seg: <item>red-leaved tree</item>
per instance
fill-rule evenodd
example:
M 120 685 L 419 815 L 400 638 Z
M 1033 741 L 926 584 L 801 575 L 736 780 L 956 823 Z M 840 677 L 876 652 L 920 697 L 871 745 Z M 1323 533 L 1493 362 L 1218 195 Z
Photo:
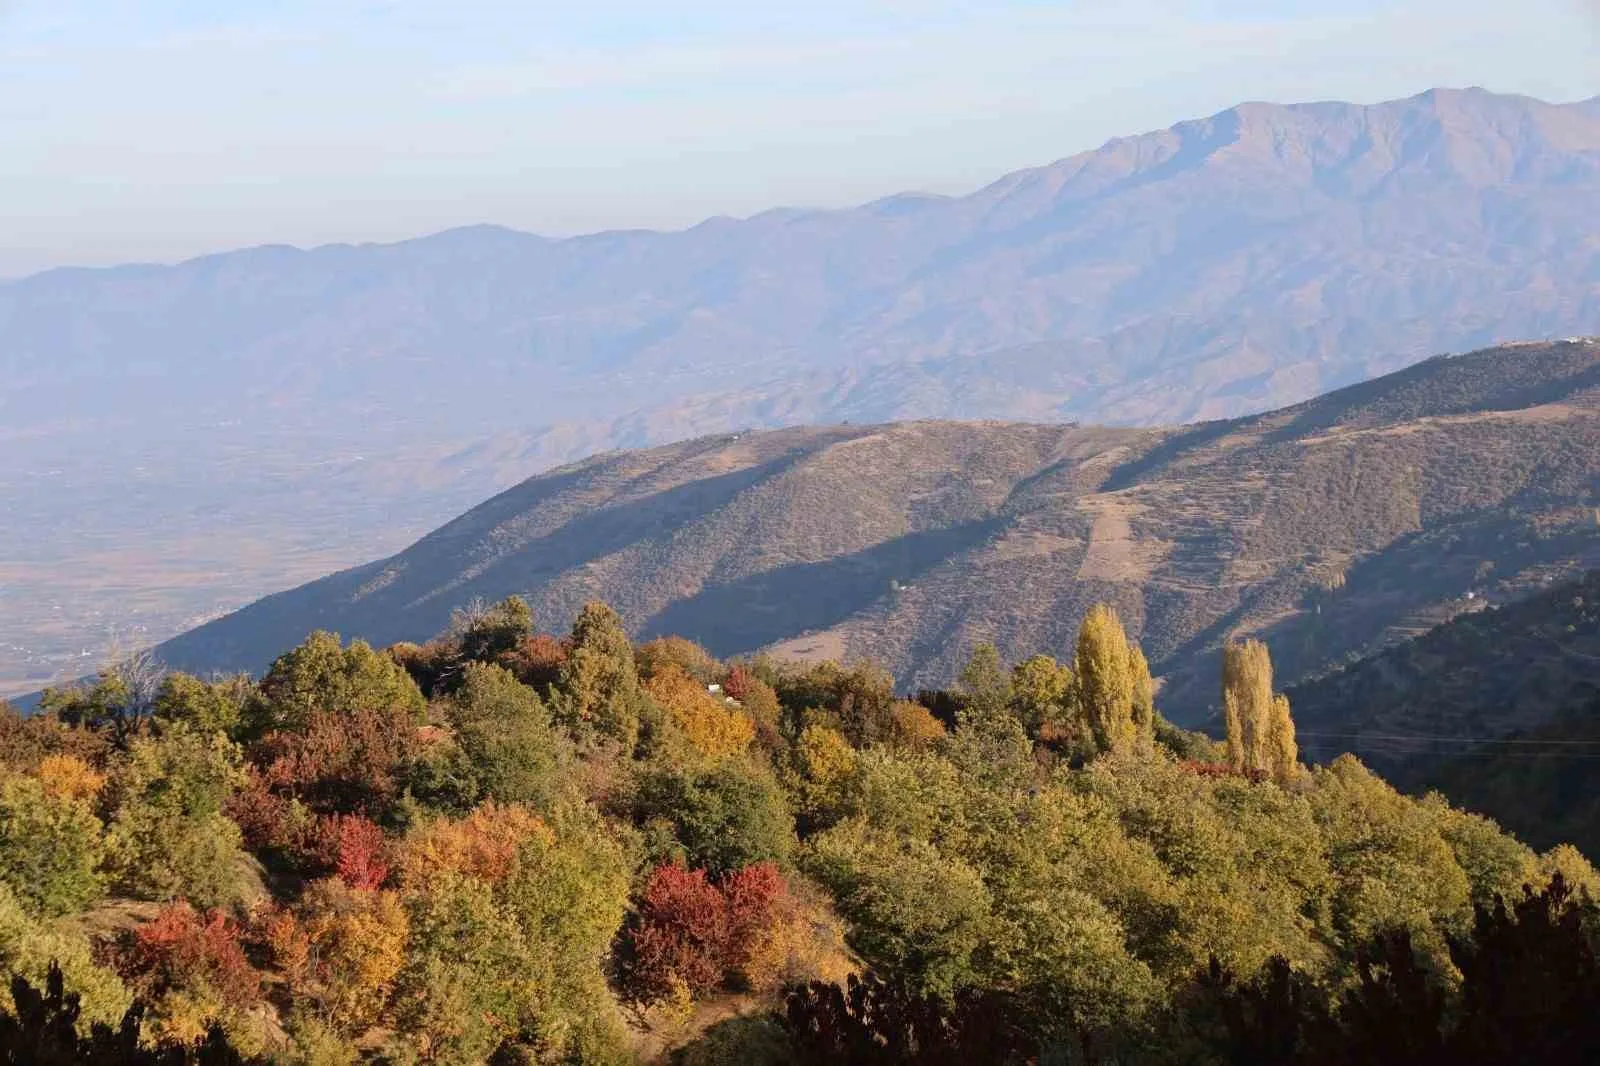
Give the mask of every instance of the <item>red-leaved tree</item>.
M 763 862 L 740 870 L 714 884 L 703 870 L 689 870 L 672 863 L 656 867 L 642 894 L 630 940 L 631 952 L 630 983 L 633 993 L 641 999 L 660 998 L 680 986 L 697 997 L 722 988 L 745 965 L 756 945 L 767 935 L 776 916 L 776 908 L 787 889 L 775 865 Z
M 249 1006 L 259 1001 L 261 994 L 260 974 L 251 966 L 242 947 L 243 931 L 231 918 L 216 910 L 204 915 L 182 901 L 167 906 L 151 921 L 137 928 L 121 957 L 119 971 L 141 992 L 154 995 L 172 988 L 191 988 L 204 981 L 226 1002 Z

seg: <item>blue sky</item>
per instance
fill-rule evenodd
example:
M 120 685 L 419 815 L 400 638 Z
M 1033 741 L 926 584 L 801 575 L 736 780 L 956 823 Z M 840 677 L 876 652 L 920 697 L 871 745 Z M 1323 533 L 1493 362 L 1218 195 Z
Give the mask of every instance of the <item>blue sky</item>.
M 1600 94 L 1600 0 L 1126 0 L 1074 3 L 932 0 L 719 0 L 546 2 L 542 0 L 0 0 L 0 277 L 67 263 L 167 260 L 254 243 L 394 239 L 485 220 L 556 235 L 627 226 L 678 227 L 713 214 L 745 215 L 779 204 L 841 205 L 907 189 L 960 193 L 1016 169 L 1249 100 L 1388 99 L 1439 85 L 1473 85 L 1567 101 Z

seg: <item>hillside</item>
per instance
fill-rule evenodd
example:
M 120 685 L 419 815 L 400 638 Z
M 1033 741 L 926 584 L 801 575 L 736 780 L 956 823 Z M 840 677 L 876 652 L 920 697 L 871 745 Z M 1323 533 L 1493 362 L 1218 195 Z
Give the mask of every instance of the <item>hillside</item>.
M 426 638 L 444 627 L 452 609 L 474 598 L 524 594 L 542 623 L 561 629 L 589 598 L 610 601 L 639 635 L 685 634 L 724 656 L 773 647 L 790 657 L 877 658 L 907 686 L 947 683 L 976 642 L 993 640 L 1007 656 L 1066 647 L 1086 607 L 1098 599 L 1115 603 L 1164 679 L 1163 708 L 1180 720 L 1201 720 L 1215 697 L 1215 647 L 1230 634 L 1253 633 L 1268 641 L 1285 683 L 1372 651 L 1465 609 L 1470 591 L 1500 602 L 1538 587 L 1548 577 L 1600 565 L 1600 533 L 1595 516 L 1600 441 L 1600 342 L 1515 346 L 1435 360 L 1274 413 L 1171 430 L 987 423 L 917 423 L 794 429 L 703 438 L 654 450 L 606 455 L 530 479 L 433 532 L 399 554 L 269 598 L 162 645 L 161 655 L 183 668 L 255 668 L 317 626 L 381 642 Z
M 1153 424 L 1236 416 L 1293 402 L 1433 355 L 1523 338 L 1600 333 L 1600 119 L 1593 107 L 1444 89 L 1376 106 L 1249 104 L 1008 176 L 965 197 L 897 196 L 848 210 L 778 210 L 741 220 L 716 218 L 681 233 L 621 232 L 558 240 L 483 226 L 390 245 L 254 248 L 173 265 L 61 271 L 0 284 L 0 511 L 20 517 L 0 531 L 0 680 L 58 672 L 106 626 L 140 623 L 154 634 L 372 553 L 390 551 L 527 473 L 609 448 L 642 446 L 743 427 L 946 418 Z M 127 529 L 146 531 L 143 551 L 126 548 Z
M 1350 750 L 1404 788 L 1441 788 L 1455 803 L 1488 814 L 1532 842 L 1570 840 L 1585 848 L 1600 844 L 1600 685 L 1600 571 L 1591 571 L 1577 580 L 1559 583 L 1522 601 L 1465 614 L 1423 635 L 1289 691 L 1308 756 L 1325 758 Z

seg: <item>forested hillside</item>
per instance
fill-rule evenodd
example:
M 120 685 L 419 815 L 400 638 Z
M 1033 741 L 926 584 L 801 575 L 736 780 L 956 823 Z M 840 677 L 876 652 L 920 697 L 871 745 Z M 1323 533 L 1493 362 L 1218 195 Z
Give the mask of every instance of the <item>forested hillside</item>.
M 445 625 L 453 604 L 523 594 L 541 619 L 570 617 L 591 597 L 617 604 L 637 635 L 684 634 L 723 656 L 773 648 L 788 658 L 877 659 L 911 686 L 947 684 L 976 644 L 992 641 L 1010 658 L 1066 648 L 1091 602 L 1112 601 L 1147 650 L 1174 719 L 1194 723 L 1216 711 L 1216 652 L 1231 635 L 1264 638 L 1289 683 L 1415 634 L 1471 605 L 1469 592 L 1501 603 L 1600 562 L 1600 342 L 1521 345 L 1436 360 L 1267 415 L 1168 430 L 990 423 L 936 423 L 808 428 L 704 438 L 655 450 L 607 455 L 525 481 L 391 557 L 267 599 L 162 646 L 162 657 L 189 670 L 258 669 L 317 626 L 382 643 L 425 638 Z
M 1417 638 L 1290 690 L 1308 753 L 1318 758 L 1354 750 L 1399 787 L 1414 790 L 1439 788 L 1463 805 L 1489 814 L 1533 841 L 1575 840 L 1587 848 L 1600 848 L 1600 661 L 1600 571 L 1592 571 L 1577 580 L 1559 583 L 1523 601 L 1467 613 Z
M 121 662 L 90 684 L 47 693 L 41 717 L 0 716 L 0 966 L 17 977 L 0 1024 L 0 1054 L 17 1063 L 626 1063 L 1241 1063 L 1447 1062 L 1487 1066 L 1523 1050 L 1564 1066 L 1600 1050 L 1600 975 L 1595 954 L 1600 874 L 1571 846 L 1536 852 L 1437 796 L 1409 800 L 1349 756 L 1308 770 L 1263 644 L 1229 644 L 1221 658 L 1224 743 L 1174 729 L 1158 711 L 1146 656 L 1108 605 L 1091 608 L 1064 654 L 1007 662 L 989 645 L 977 647 L 953 688 L 905 700 L 879 668 L 756 658 L 726 663 L 681 637 L 631 644 L 615 611 L 590 602 L 565 634 L 538 633 L 526 602 L 468 603 L 435 640 L 380 649 L 317 632 L 278 657 L 260 680 L 168 674 L 147 657 Z

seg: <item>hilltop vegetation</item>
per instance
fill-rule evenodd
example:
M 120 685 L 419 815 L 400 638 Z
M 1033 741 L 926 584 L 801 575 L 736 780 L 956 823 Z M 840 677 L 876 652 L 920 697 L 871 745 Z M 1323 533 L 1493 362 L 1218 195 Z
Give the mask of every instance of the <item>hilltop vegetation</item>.
M 1525 345 L 1439 359 L 1270 414 L 1173 430 L 975 423 L 821 427 L 707 438 L 649 451 L 608 455 L 532 479 L 476 508 L 396 555 L 267 599 L 162 646 L 163 658 L 191 669 L 261 669 L 312 624 L 382 643 L 423 639 L 444 626 L 452 603 L 523 594 L 540 617 L 570 617 L 595 596 L 617 605 L 640 637 L 681 633 L 724 657 L 770 649 L 784 658 L 877 659 L 911 687 L 948 685 L 977 644 L 994 643 L 1008 659 L 1067 648 L 1091 603 L 1112 602 L 1147 653 L 1173 719 L 1192 724 L 1217 711 L 1219 649 L 1230 637 L 1257 636 L 1269 645 L 1283 683 L 1293 683 L 1421 631 L 1469 606 L 1468 591 L 1502 602 L 1600 562 L 1595 472 L 1600 461 L 1600 342 Z
M 673 1062 L 1238 1062 L 1276 1047 L 1274 1062 L 1388 1061 L 1419 1046 L 1458 1049 L 1455 1062 L 1482 1063 L 1481 1049 L 1567 1036 L 1578 1053 L 1591 1048 L 1598 911 L 1571 890 L 1600 891 L 1600 875 L 1570 846 L 1539 853 L 1436 796 L 1409 800 L 1348 756 L 1314 771 L 1297 761 L 1292 717 L 1259 643 L 1230 648 L 1223 673 L 1229 738 L 1220 744 L 1172 727 L 1159 712 L 1146 657 L 1108 605 L 1090 609 L 1066 656 L 1009 663 L 990 645 L 975 650 L 954 688 L 901 699 L 890 674 L 868 663 L 723 662 L 681 637 L 632 644 L 609 606 L 585 604 L 565 637 L 539 632 L 524 601 L 460 609 L 442 637 L 380 650 L 319 631 L 277 658 L 263 677 L 204 680 L 124 662 L 90 685 L 47 693 L 43 717 L 0 719 L 0 964 L 21 978 L 0 1041 L 74 1044 L 71 995 L 83 1026 L 126 1018 L 176 1062 L 229 1054 L 288 1063 L 630 1062 L 671 1052 Z M 1541 990 L 1532 1011 L 1505 989 Z
M 1463 615 L 1423 635 L 1290 691 L 1297 717 L 1307 731 L 1306 749 L 1317 758 L 1354 749 L 1398 786 L 1410 790 L 1441 789 L 1462 805 L 1489 813 L 1527 839 L 1546 844 L 1569 839 L 1590 850 L 1600 847 L 1600 674 L 1600 571 L 1591 571 L 1576 581 L 1560 582 L 1524 600 Z

